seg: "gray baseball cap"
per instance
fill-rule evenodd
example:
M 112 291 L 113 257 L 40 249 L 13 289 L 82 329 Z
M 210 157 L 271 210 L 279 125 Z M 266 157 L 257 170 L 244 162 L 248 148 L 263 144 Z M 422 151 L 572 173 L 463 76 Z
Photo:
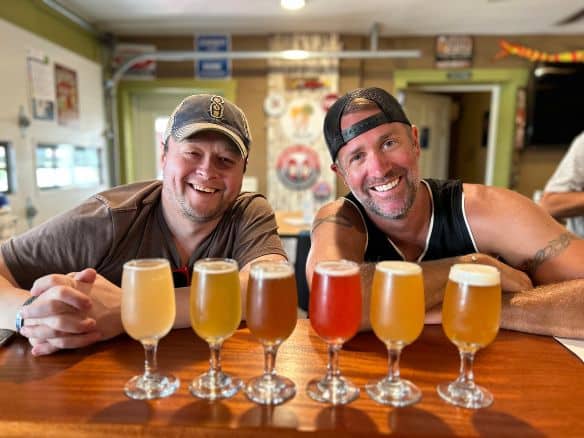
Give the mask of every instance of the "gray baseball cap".
M 246 117 L 242 110 L 230 101 L 219 95 L 200 94 L 187 97 L 176 107 L 169 119 L 163 137 L 165 145 L 171 135 L 177 141 L 181 141 L 194 134 L 204 131 L 214 131 L 224 134 L 236 144 L 244 158 L 247 158 L 251 141 L 251 137 Z

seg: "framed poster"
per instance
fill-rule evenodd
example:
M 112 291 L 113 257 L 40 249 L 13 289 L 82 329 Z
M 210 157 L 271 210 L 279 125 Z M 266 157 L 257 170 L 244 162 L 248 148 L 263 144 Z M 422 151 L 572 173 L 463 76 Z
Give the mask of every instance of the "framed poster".
M 77 72 L 55 63 L 55 87 L 57 107 L 57 117 L 59 125 L 78 127 L 80 116 L 79 109 L 79 95 L 77 77 Z
M 441 35 L 436 37 L 435 57 L 436 67 L 441 68 L 471 68 L 473 52 L 473 40 L 471 36 L 459 35 Z
M 54 113 L 55 95 L 54 74 L 51 62 L 45 54 L 36 50 L 29 49 L 27 57 L 27 66 L 28 78 L 33 118 L 39 120 L 45 120 L 50 121 L 54 120 Z

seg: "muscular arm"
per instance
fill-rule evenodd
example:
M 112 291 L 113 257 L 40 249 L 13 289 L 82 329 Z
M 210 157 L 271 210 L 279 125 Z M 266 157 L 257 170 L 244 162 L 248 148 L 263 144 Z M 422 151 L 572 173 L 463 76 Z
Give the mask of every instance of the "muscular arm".
M 580 191 L 581 192 L 545 192 L 540 201 L 540 205 L 552 216 L 557 219 L 564 219 L 577 216 L 584 216 L 584 192 Z
M 470 224 L 479 249 L 500 256 L 512 266 L 527 271 L 537 288 L 510 294 L 504 294 L 502 322 L 503 327 L 518 330 L 549 335 L 584 337 L 584 332 L 581 317 L 584 312 L 584 240 L 570 233 L 532 202 L 519 194 L 503 189 L 465 184 L 465 202 Z

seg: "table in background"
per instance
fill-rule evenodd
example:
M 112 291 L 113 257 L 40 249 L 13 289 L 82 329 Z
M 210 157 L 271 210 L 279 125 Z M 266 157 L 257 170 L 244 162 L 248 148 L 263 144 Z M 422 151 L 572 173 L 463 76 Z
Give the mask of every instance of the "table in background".
M 300 211 L 275 211 L 276 222 L 278 226 L 278 233 L 280 236 L 285 238 L 296 237 L 303 231 L 310 231 L 311 227 L 311 222 L 305 221 L 303 217 L 303 213 Z
M 421 402 L 411 407 L 393 408 L 375 404 L 362 389 L 361 397 L 350 405 L 334 407 L 313 402 L 304 392 L 308 380 L 325 373 L 326 345 L 313 333 L 308 320 L 299 320 L 294 334 L 280 349 L 276 368 L 297 383 L 298 395 L 288 403 L 271 409 L 250 403 L 242 393 L 227 401 L 209 402 L 196 399 L 188 391 L 189 381 L 208 367 L 208 347 L 189 329 L 174 330 L 160 343 L 159 364 L 162 372 L 171 372 L 181 378 L 181 388 L 170 398 L 151 401 L 134 401 L 125 397 L 121 388 L 131 376 L 142 371 L 143 348 L 125 335 L 81 350 L 66 351 L 50 356 L 33 358 L 27 342 L 21 337 L 0 350 L 0 436 L 133 436 L 137 435 L 226 437 L 233 435 L 251 437 L 261 436 L 286 437 L 305 435 L 338 437 L 359 434 L 366 436 L 391 433 L 422 436 L 476 435 L 525 437 L 534 436 L 582 436 L 582 418 L 584 411 L 584 367 L 580 360 L 551 338 L 502 330 L 493 344 L 476 356 L 475 371 L 477 381 L 493 392 L 496 402 L 489 408 L 476 411 L 451 406 L 442 401 L 435 392 L 436 383 L 455 378 L 459 364 L 457 349 L 446 339 L 440 326 L 427 326 L 419 339 L 404 350 L 401 363 L 402 375 L 416 383 L 424 391 Z M 363 333 L 351 340 L 341 352 L 340 361 L 343 372 L 362 388 L 365 383 L 387 372 L 387 357 L 384 347 L 371 333 Z M 247 329 L 241 328 L 224 345 L 222 357 L 224 370 L 246 380 L 262 372 L 262 351 Z

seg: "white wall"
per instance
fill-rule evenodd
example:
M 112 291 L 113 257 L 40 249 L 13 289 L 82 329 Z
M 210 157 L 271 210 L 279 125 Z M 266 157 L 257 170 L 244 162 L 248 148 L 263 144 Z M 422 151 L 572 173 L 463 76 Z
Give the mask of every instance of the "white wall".
M 12 144 L 16 172 L 14 192 L 9 197 L 13 213 L 19 216 L 18 233 L 27 230 L 25 215 L 25 199 L 29 196 L 39 212 L 34 221 L 35 225 L 74 206 L 91 195 L 106 188 L 105 186 L 97 186 L 89 188 L 71 188 L 39 191 L 36 187 L 35 178 L 35 147 L 37 143 L 67 143 L 82 146 L 100 146 L 104 148 L 103 157 L 105 167 L 107 163 L 104 134 L 105 124 L 102 71 L 100 65 L 39 37 L 12 24 L 0 19 L 0 56 L 2 66 L 0 72 L 0 141 L 7 141 Z M 33 120 L 32 115 L 27 68 L 27 54 L 30 49 L 41 52 L 48 56 L 52 66 L 55 62 L 77 72 L 80 115 L 79 127 L 66 127 L 58 125 L 55 107 L 55 121 Z M 24 107 L 26 115 L 31 119 L 31 124 L 23 137 L 17 125 L 17 117 L 20 106 Z M 108 173 L 106 168 L 103 173 L 106 182 Z

